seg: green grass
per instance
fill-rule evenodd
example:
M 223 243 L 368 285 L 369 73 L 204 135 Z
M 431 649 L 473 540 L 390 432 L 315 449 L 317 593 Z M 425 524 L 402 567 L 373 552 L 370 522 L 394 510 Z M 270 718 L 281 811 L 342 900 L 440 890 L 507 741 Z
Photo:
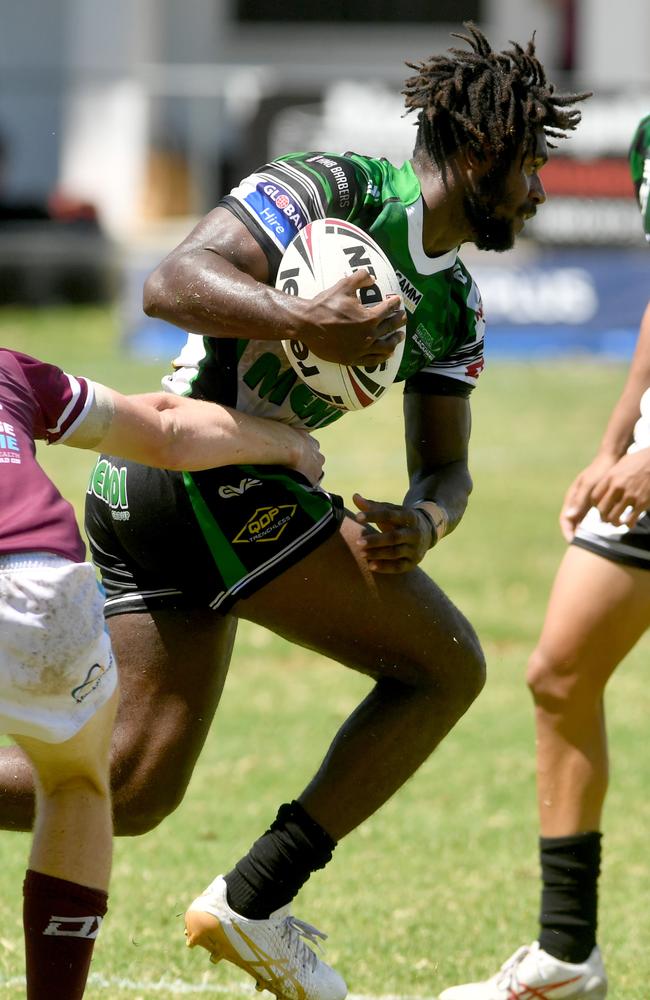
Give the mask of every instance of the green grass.
M 563 492 L 578 468 L 589 459 L 624 376 L 624 367 L 581 360 L 563 364 L 489 364 L 473 400 L 472 469 L 476 487 L 463 526 L 427 557 L 425 567 L 476 625 L 487 652 L 490 676 L 483 695 L 434 756 L 391 802 L 340 845 L 328 870 L 315 876 L 302 892 L 296 912 L 330 932 L 327 956 L 341 968 L 355 994 L 433 997 L 447 984 L 490 975 L 515 947 L 535 937 L 538 901 L 532 712 L 522 676 L 542 620 L 549 586 L 564 546 L 555 522 Z M 298 792 L 317 764 L 333 732 L 366 690 L 368 682 L 255 627 L 243 624 L 221 707 L 183 805 L 163 825 L 143 838 L 117 841 L 110 911 L 96 953 L 93 978 L 87 997 L 142 998 L 185 996 L 181 986 L 164 990 L 145 983 L 215 984 L 214 996 L 236 996 L 246 980 L 226 967 L 211 968 L 202 955 L 184 949 L 180 914 L 189 899 L 216 873 L 238 857 L 272 817 L 278 803 Z M 647 663 L 649 648 L 645 638 L 612 681 L 607 706 L 613 755 L 612 786 L 606 812 L 600 936 L 616 1000 L 648 1000 L 650 923 L 645 904 L 650 882 L 646 832 L 650 824 Z M 168 361 L 144 366 L 116 350 L 114 323 L 105 311 L 82 311 L 0 314 L 1 343 L 35 353 L 129 391 L 154 388 Z M 326 484 L 349 500 L 354 489 L 371 497 L 399 500 L 405 486 L 399 391 L 370 411 L 353 415 L 319 435 L 328 460 Z M 29 838 L 4 834 L 0 872 L 0 982 L 22 975 L 20 888 Z M 40 452 L 50 471 L 70 497 L 81 502 L 91 459 L 68 448 Z M 5 984 L 3 997 L 19 997 L 23 989 Z

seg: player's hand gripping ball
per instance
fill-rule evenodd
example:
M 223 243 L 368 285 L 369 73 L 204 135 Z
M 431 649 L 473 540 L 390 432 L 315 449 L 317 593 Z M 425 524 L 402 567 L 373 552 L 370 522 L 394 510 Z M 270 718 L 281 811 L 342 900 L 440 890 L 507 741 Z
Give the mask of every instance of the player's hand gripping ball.
M 289 294 L 309 299 L 336 284 L 341 278 L 365 268 L 375 280 L 371 286 L 359 289 L 358 295 L 363 305 L 372 306 L 382 301 L 390 294 L 401 295 L 398 279 L 394 269 L 381 248 L 360 228 L 350 223 L 335 219 L 321 219 L 310 223 L 301 230 L 284 253 L 277 275 L 276 287 Z M 299 376 L 318 397 L 343 410 L 362 409 L 376 402 L 393 382 L 399 368 L 405 343 L 399 343 L 390 357 L 378 364 L 370 367 L 341 365 L 319 358 L 301 341 L 284 339 L 283 346 L 291 364 Z

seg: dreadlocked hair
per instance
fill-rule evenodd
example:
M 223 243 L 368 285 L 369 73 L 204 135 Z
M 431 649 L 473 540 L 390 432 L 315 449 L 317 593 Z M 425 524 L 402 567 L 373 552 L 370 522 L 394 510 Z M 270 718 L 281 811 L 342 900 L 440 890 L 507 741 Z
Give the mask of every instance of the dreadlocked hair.
M 407 112 L 418 112 L 416 150 L 423 148 L 441 169 L 449 156 L 462 147 L 470 148 L 481 161 L 488 150 L 497 159 L 510 155 L 518 148 L 531 148 L 536 130 L 542 128 L 552 148 L 552 139 L 566 138 L 566 132 L 577 128 L 582 112 L 571 106 L 591 96 L 589 92 L 574 94 L 556 94 L 553 84 L 547 82 L 545 69 L 535 54 L 534 34 L 525 50 L 516 42 L 511 42 L 512 48 L 495 53 L 479 28 L 471 22 L 463 22 L 470 35 L 452 34 L 470 45 L 470 50 L 451 48 L 448 55 L 434 56 L 424 63 L 406 63 L 418 74 L 406 80 L 403 92 Z

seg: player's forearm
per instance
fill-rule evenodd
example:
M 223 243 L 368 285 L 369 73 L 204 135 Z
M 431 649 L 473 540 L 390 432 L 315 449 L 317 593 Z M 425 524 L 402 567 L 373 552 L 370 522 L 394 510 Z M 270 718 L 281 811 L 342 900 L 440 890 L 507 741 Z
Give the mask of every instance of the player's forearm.
M 151 465 L 176 470 L 193 471 L 206 468 L 234 464 L 276 464 L 294 467 L 299 464 L 303 445 L 300 435 L 291 428 L 279 423 L 254 417 L 215 403 L 193 400 L 166 393 L 130 397 L 130 406 L 148 410 L 151 417 L 146 417 L 146 433 L 132 433 L 128 442 L 124 433 L 125 427 L 120 428 L 121 452 L 128 451 L 125 457 Z
M 650 303 L 642 319 L 636 348 L 623 391 L 610 417 L 599 448 L 599 454 L 609 456 L 614 460 L 620 458 L 626 451 L 631 441 L 634 426 L 639 417 L 639 408 L 642 395 L 650 385 Z
M 303 445 L 299 434 L 291 428 L 278 422 L 258 418 L 220 405 L 187 400 L 177 400 L 182 406 L 166 408 L 161 412 L 162 445 L 166 468 L 191 471 L 214 466 L 237 464 L 274 464 L 295 467 L 299 464 Z
M 472 480 L 465 460 L 459 460 L 448 464 L 433 471 L 416 471 L 411 476 L 410 485 L 404 501 L 405 505 L 410 506 L 422 499 L 432 500 L 445 510 L 448 520 L 445 534 L 453 531 L 464 515 L 473 486 Z
M 72 446 L 102 451 L 147 465 L 175 470 L 191 470 L 243 463 L 278 464 L 304 468 L 306 438 L 291 428 L 281 424 L 251 416 L 214 403 L 189 399 L 162 392 L 127 396 L 96 383 L 94 403 L 82 424 L 65 441 Z M 313 470 L 313 459 L 305 468 Z
M 303 323 L 303 300 L 299 300 L 257 280 L 209 249 L 200 249 L 170 257 L 160 265 L 145 282 L 143 308 L 147 315 L 165 320 L 190 332 L 207 336 L 247 339 L 278 340 L 297 335 Z

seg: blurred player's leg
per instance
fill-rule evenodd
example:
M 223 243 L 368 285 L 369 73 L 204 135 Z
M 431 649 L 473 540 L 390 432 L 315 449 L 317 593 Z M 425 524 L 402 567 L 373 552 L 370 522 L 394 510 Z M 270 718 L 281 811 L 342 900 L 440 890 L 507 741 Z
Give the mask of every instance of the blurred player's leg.
M 36 775 L 36 820 L 28 871 L 25 879 L 23 916 L 26 952 L 27 1000 L 75 1000 L 83 996 L 94 945 L 106 909 L 112 854 L 112 823 L 109 781 L 109 748 L 118 695 L 117 691 L 74 737 L 60 744 L 46 743 L 23 736 L 15 737 L 33 764 Z
M 568 548 L 556 576 L 539 644 L 530 659 L 527 677 L 535 702 L 542 886 L 539 939 L 532 946 L 520 948 L 491 980 L 450 988 L 441 994 L 441 1000 L 501 1000 L 536 995 L 599 1000 L 607 995 L 607 979 L 596 941 L 601 815 L 608 784 L 608 759 L 603 697 L 608 679 L 650 624 L 650 574 L 574 546 Z
M 650 624 L 650 572 L 625 566 L 577 547 L 569 547 L 557 573 L 540 641 L 530 660 L 527 679 L 534 697 L 537 734 L 538 792 L 541 835 L 540 849 L 543 881 L 540 944 L 550 955 L 568 962 L 583 962 L 596 946 L 597 888 L 600 863 L 600 820 L 608 782 L 608 760 L 603 695 L 609 677 Z

